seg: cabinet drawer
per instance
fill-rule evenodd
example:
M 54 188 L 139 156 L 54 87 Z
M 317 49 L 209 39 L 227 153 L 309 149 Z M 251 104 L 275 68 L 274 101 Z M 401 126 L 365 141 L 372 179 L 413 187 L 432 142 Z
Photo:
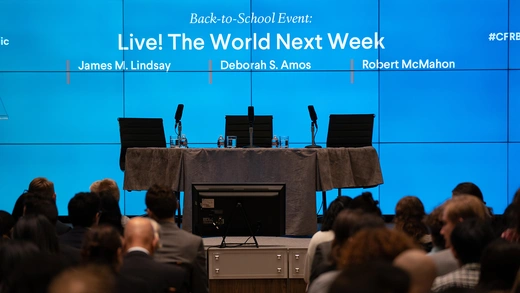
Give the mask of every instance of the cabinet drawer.
M 250 249 L 221 249 L 217 251 L 209 251 L 208 256 L 208 274 L 210 279 L 270 279 L 287 278 L 288 274 L 287 249 L 260 250 Z

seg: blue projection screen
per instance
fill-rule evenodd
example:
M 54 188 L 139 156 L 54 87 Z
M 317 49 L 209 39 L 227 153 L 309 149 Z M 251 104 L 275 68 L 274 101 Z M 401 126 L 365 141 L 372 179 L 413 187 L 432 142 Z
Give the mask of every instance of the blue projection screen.
M 119 169 L 119 137 L 117 117 L 163 117 L 166 137 L 174 134 L 174 113 L 178 104 L 184 104 L 183 129 L 193 147 L 214 147 L 218 136 L 224 134 L 225 115 L 246 115 L 248 106 L 255 106 L 256 115 L 273 115 L 274 134 L 291 136 L 291 147 L 303 147 L 311 142 L 307 105 L 314 105 L 319 118 L 316 142 L 325 147 L 329 114 L 375 114 L 373 143 L 380 156 L 385 184 L 370 190 L 380 202 L 384 214 L 392 214 L 399 197 L 414 194 L 422 199 L 428 211 L 450 196 L 454 186 L 461 181 L 472 181 L 482 188 L 487 204 L 501 214 L 520 184 L 519 172 L 520 112 L 520 0 L 431 1 L 393 0 L 340 1 L 272 0 L 118 0 L 66 1 L 2 0 L 0 4 L 0 192 L 0 209 L 9 211 L 32 178 L 43 175 L 55 183 L 60 214 L 67 215 L 67 202 L 75 193 L 87 190 L 93 181 L 113 177 L 122 188 L 124 175 Z M 144 208 L 144 192 L 125 192 L 120 204 L 126 215 L 141 214 Z M 342 190 L 351 197 L 360 194 L 362 190 Z M 333 200 L 338 191 L 330 191 L 329 201 Z M 317 207 L 321 206 L 321 193 L 317 193 Z

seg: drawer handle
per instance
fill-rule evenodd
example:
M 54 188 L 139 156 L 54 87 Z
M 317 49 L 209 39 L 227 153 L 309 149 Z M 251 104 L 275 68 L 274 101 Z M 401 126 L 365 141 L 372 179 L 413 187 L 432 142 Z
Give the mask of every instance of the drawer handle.
M 300 269 L 299 271 L 299 268 L 295 268 L 295 273 L 299 273 Z
M 277 256 L 278 261 L 279 260 L 281 259 L 281 255 L 279 253 Z
M 281 268 L 277 268 L 277 272 L 280 273 L 281 273 L 282 269 Z
M 219 255 L 215 255 L 214 258 L 215 256 L 215 261 L 218 261 L 219 259 Z
M 217 267 L 215 270 L 216 275 L 217 274 L 219 274 L 219 269 Z
M 298 254 L 296 254 L 295 257 L 296 260 L 299 260 L 300 255 Z

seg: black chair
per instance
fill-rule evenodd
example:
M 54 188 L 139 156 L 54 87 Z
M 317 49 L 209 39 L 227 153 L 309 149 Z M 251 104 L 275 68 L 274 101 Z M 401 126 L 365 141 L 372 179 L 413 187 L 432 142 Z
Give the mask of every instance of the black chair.
M 225 135 L 228 136 L 237 136 L 237 147 L 242 147 L 249 146 L 250 143 L 249 138 L 249 120 L 247 115 L 243 116 L 235 115 L 229 115 L 224 118 L 226 118 Z M 253 146 L 270 148 L 273 135 L 273 116 L 269 115 L 265 115 L 263 116 L 255 116 L 253 127 L 254 128 L 253 135 Z M 227 139 L 226 141 L 226 147 L 227 145 Z
M 329 123 L 326 146 L 329 147 L 361 147 L 372 146 L 373 127 L 375 115 L 373 114 L 358 114 L 344 115 L 332 114 L 329 119 Z
M 372 146 L 373 127 L 375 115 L 373 114 L 331 114 L 329 120 L 328 132 L 326 146 L 329 148 L 339 148 L 341 147 L 350 148 Z M 322 191 L 322 195 L 323 213 L 325 214 L 327 208 L 326 201 L 326 191 Z M 338 197 L 341 196 L 341 188 L 338 188 Z
M 164 131 L 163 120 L 162 118 L 118 118 L 120 130 L 121 151 L 120 154 L 120 169 L 125 172 L 125 160 L 126 152 L 128 148 L 138 147 L 142 148 L 147 147 L 159 147 L 166 148 L 166 140 Z

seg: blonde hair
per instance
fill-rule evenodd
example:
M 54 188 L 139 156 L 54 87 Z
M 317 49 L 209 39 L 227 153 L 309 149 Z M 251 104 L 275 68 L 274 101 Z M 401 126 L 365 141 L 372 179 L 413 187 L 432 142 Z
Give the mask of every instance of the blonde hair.
M 28 190 L 28 191 L 32 193 L 39 194 L 46 197 L 51 198 L 55 195 L 55 191 L 53 182 L 49 181 L 47 178 L 41 177 L 37 177 L 32 180 L 29 185 Z
M 94 193 L 100 193 L 105 192 L 114 196 L 119 203 L 120 197 L 120 192 L 119 188 L 117 184 L 114 180 L 108 178 L 104 178 L 106 179 L 96 181 L 90 185 L 90 191 Z
M 460 218 L 464 219 L 471 218 L 478 218 L 482 220 L 489 220 L 491 217 L 489 211 L 481 200 L 474 196 L 468 195 L 459 195 L 448 200 L 444 205 L 444 212 L 448 219 L 453 222 L 457 222 Z

